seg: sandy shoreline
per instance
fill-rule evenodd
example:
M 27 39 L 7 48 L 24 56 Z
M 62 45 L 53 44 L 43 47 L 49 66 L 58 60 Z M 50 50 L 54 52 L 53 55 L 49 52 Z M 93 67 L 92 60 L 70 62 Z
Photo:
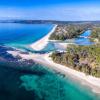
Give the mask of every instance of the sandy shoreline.
M 38 63 L 53 69 L 56 70 L 56 71 L 61 73 L 65 75 L 65 76 L 69 76 L 68 75 L 76 80 L 77 80 L 81 81 L 79 82 L 89 87 L 93 90 L 93 92 L 100 94 L 100 78 L 98 78 L 91 76 L 88 75 L 88 76 L 81 72 L 77 71 L 73 69 L 70 69 L 70 68 L 56 63 L 52 61 L 53 60 L 49 57 L 50 53 L 48 54 L 49 53 L 41 54 L 36 54 L 32 53 L 26 54 L 21 54 L 21 52 L 19 51 L 7 51 L 8 53 L 13 55 L 14 56 L 18 56 L 22 57 L 22 61 L 24 59 L 30 60 L 28 59 L 31 59 Z M 52 30 L 51 32 L 50 32 L 44 37 L 38 41 L 34 43 L 31 45 L 30 45 L 33 49 L 38 51 L 44 48 L 47 44 L 49 40 L 48 39 L 50 35 L 54 32 L 57 26 L 56 24 L 55 26 Z M 61 44 L 60 42 L 59 46 L 61 46 L 65 48 L 69 45 L 67 44 Z
M 57 26 L 56 24 L 51 31 L 45 36 L 41 39 L 30 45 L 31 48 L 37 51 L 39 51 L 43 49 L 48 43 L 48 39 L 50 35 L 54 32 Z
M 79 72 L 73 69 L 71 69 L 67 67 L 56 63 L 52 61 L 52 59 L 48 56 L 51 54 L 30 54 L 32 53 L 28 54 L 20 54 L 19 52 L 13 51 L 9 51 L 7 52 L 13 55 L 13 56 L 17 56 L 18 55 L 22 57 L 22 59 L 27 59 L 27 60 L 31 59 L 38 63 L 53 69 L 56 71 L 61 73 L 65 75 L 66 76 L 70 75 L 71 77 L 78 81 L 79 81 L 86 86 L 87 86 L 92 89 L 92 91 L 98 94 L 100 94 L 100 78 L 93 77 L 88 75 L 88 76 L 81 72 Z

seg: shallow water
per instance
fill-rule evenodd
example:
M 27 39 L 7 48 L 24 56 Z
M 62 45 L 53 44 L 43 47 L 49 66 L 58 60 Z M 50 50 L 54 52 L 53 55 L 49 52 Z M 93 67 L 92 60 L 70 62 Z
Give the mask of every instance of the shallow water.
M 46 67 L 36 64 L 37 65 L 33 65 L 32 69 L 28 70 L 28 71 L 10 68 L 10 66 L 0 66 L 0 100 L 100 100 L 99 96 L 98 96 L 90 91 L 90 90 L 85 88 L 76 82 L 70 79 L 69 76 L 65 79 L 62 75 L 58 75 L 55 71 L 51 70 Z
M 83 34 L 79 35 L 84 37 L 79 37 L 74 40 L 74 44 L 75 43 L 79 45 L 91 45 L 95 43 L 93 42 L 91 42 L 89 38 L 83 38 L 85 37 L 89 37 L 91 34 L 91 30 L 87 30 L 89 31 L 85 31 Z

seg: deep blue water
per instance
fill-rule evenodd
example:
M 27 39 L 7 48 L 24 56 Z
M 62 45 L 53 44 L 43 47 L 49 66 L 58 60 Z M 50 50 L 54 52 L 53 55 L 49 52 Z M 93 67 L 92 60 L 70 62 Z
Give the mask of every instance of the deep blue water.
M 4 44 L 9 46 L 20 47 L 28 47 L 26 46 L 38 40 L 47 34 L 52 29 L 54 25 L 48 24 L 26 24 L 10 23 L 0 23 L 0 44 Z

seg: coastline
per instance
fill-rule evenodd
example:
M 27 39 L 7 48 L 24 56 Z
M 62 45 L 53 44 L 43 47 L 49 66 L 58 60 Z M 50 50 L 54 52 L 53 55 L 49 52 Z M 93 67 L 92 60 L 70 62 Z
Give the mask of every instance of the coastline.
M 34 50 L 39 51 L 43 49 L 48 43 L 48 39 L 50 35 L 54 32 L 57 26 L 56 24 L 51 31 L 45 36 L 41 39 L 30 45 L 30 47 Z
M 14 56 L 19 56 L 23 59 L 22 60 L 26 59 L 28 60 L 30 59 L 36 62 L 37 63 L 41 64 L 48 67 L 49 68 L 51 68 L 58 72 L 59 72 L 65 75 L 66 76 L 70 75 L 68 76 L 71 77 L 77 81 L 81 81 L 79 82 L 86 86 L 92 89 L 92 91 L 98 94 L 100 94 L 100 78 L 97 78 L 92 76 L 86 75 L 86 74 L 75 70 L 60 64 L 58 64 L 54 62 L 53 61 L 50 57 L 49 58 L 50 53 L 40 54 L 28 53 L 30 54 L 23 54 L 19 51 L 7 51 L 8 53 L 13 55 Z M 55 30 L 57 26 L 56 24 L 51 31 L 45 36 L 41 39 L 34 43 L 30 45 L 31 48 L 37 51 L 41 50 L 46 46 L 49 41 L 49 37 Z M 59 44 L 58 42 L 59 46 L 60 46 L 64 48 L 65 48 L 69 45 L 65 43 L 64 44 L 60 43 Z
M 18 52 L 14 51 L 8 51 L 8 53 L 12 54 L 14 56 L 18 56 L 18 54 L 21 58 L 22 56 L 22 60 L 26 59 L 29 60 L 30 59 L 36 62 L 37 63 L 41 64 L 48 67 L 49 68 L 51 68 L 56 71 L 62 73 L 60 74 L 65 74 L 63 75 L 68 76 L 69 75 L 72 79 L 76 79 L 75 80 L 80 82 L 82 84 L 89 87 L 90 88 L 91 88 L 94 93 L 100 94 L 100 78 L 98 78 L 91 76 L 84 74 L 86 73 L 79 72 L 75 70 L 70 68 L 63 65 L 58 64 L 54 62 L 53 61 L 50 57 L 49 58 L 50 53 L 46 54 L 31 54 L 33 53 L 27 54 L 21 54 L 21 53 L 17 51 Z

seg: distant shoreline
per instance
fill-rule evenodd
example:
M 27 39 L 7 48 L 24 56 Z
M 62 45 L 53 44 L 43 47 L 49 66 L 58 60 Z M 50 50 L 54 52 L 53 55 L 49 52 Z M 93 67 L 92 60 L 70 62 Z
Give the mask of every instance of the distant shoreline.
M 19 23 L 26 24 L 24 23 L 29 24 L 63 24 L 74 23 L 78 23 L 76 24 L 81 23 L 100 23 L 100 20 L 83 20 L 85 21 L 78 20 L 74 21 L 68 20 L 70 21 L 66 20 L 67 21 L 61 20 L 47 20 L 37 19 L 39 20 L 26 19 L 22 20 L 24 19 L 20 19 L 12 18 L 14 19 L 10 18 L 11 19 L 4 19 L 2 20 L 1 18 L 0 23 Z

